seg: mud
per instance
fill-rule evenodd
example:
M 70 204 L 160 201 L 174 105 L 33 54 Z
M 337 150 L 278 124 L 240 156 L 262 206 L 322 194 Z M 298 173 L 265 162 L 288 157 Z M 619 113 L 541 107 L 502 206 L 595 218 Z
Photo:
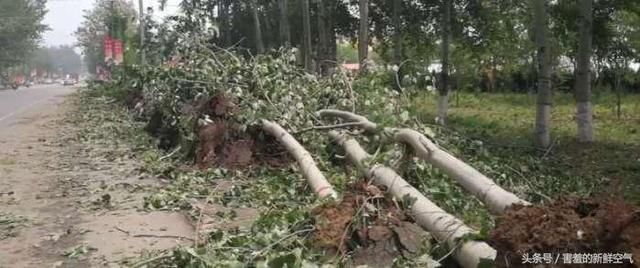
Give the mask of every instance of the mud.
M 498 251 L 497 261 L 500 267 L 526 267 L 531 264 L 522 264 L 524 254 L 551 253 L 555 256 L 560 256 L 559 264 L 552 267 L 582 267 L 576 264 L 564 265 L 562 253 L 633 253 L 634 264 L 630 264 L 630 259 L 623 260 L 626 264 L 619 264 L 614 267 L 637 267 L 640 262 L 640 208 L 631 205 L 619 199 L 612 199 L 602 200 L 572 197 L 563 197 L 547 205 L 529 206 L 514 205 L 498 218 L 496 226 L 490 235 L 489 243 Z M 609 267 L 613 264 L 603 265 Z

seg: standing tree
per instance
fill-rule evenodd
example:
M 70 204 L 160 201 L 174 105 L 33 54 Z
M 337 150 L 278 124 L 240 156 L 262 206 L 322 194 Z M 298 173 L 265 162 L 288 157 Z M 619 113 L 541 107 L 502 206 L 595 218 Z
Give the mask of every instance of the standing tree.
M 261 25 L 260 23 L 258 7 L 256 3 L 256 0 L 251 0 L 250 2 L 253 21 L 254 22 L 255 40 L 256 50 L 258 54 L 260 54 L 264 53 L 264 43 L 262 35 Z
M 218 8 L 218 14 L 220 25 L 220 33 L 222 45 L 226 47 L 231 45 L 231 27 L 229 15 L 230 5 L 230 0 L 220 0 Z
M 328 24 L 327 11 L 325 6 L 327 1 L 317 0 L 317 28 L 318 32 L 317 53 L 317 69 L 320 74 L 325 75 L 329 72 L 327 63 L 329 59 L 329 55 Z
M 402 24 L 401 18 L 400 16 L 402 12 L 402 0 L 393 0 L 393 16 L 394 38 L 393 61 L 396 65 L 400 66 L 402 59 L 402 30 L 401 32 Z
M 359 0 L 359 6 L 360 20 L 358 38 L 358 51 L 360 67 L 360 71 L 366 71 L 368 60 L 368 54 L 369 32 L 369 0 Z
M 592 142 L 594 138 L 593 130 L 592 105 L 590 100 L 591 96 L 591 85 L 590 62 L 592 50 L 592 8 L 593 0 L 579 0 L 579 31 L 578 50 L 576 58 L 577 64 L 576 68 L 575 93 L 577 104 L 577 112 L 576 116 L 578 132 L 578 140 L 582 142 Z
M 291 39 L 289 23 L 288 10 L 288 0 L 279 0 L 279 26 L 280 42 L 281 46 L 288 47 L 291 45 Z
M 442 27 L 441 32 L 442 36 L 441 45 L 441 73 L 438 104 L 436 122 L 445 126 L 447 119 L 449 84 L 449 50 L 451 31 L 451 18 L 452 0 L 442 0 Z
M 533 0 L 535 32 L 535 38 L 537 50 L 537 57 L 538 91 L 535 130 L 535 141 L 537 146 L 541 148 L 546 148 L 550 146 L 550 124 L 552 101 L 550 78 L 549 49 L 547 40 L 548 24 L 548 16 L 546 0 Z
M 133 22 L 129 18 L 135 18 L 136 12 L 131 2 L 122 0 L 97 0 L 92 10 L 86 11 L 84 17 L 85 19 L 75 33 L 78 41 L 78 45 L 83 51 L 85 62 L 90 73 L 95 73 L 96 67 L 104 62 L 103 38 L 110 33 L 114 36 L 119 37 L 123 37 L 133 33 L 124 31 L 127 29 L 133 29 L 138 28 L 128 24 Z
M 302 10 L 303 26 L 303 51 L 302 49 L 304 60 L 304 66 L 308 72 L 313 72 L 312 52 L 311 45 L 311 34 L 310 17 L 309 0 L 301 0 L 302 6 L 301 5 Z
M 47 26 L 42 23 L 45 13 L 46 15 L 45 5 L 45 1 L 37 0 L 4 0 L 0 2 L 0 77 L 4 77 L 8 69 L 22 63 L 25 63 L 29 58 L 30 53 L 35 50 L 43 32 L 47 30 Z

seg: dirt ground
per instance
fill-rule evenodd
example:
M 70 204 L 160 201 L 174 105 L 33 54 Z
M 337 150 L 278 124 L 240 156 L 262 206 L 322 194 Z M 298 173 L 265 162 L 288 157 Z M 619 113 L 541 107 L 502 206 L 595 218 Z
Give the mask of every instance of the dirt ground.
M 67 120 L 69 114 L 75 112 L 72 104 L 62 96 L 45 102 L 19 115 L 15 123 L 0 129 L 0 267 L 118 267 L 123 266 L 144 251 L 171 248 L 179 244 L 193 244 L 194 229 L 182 214 L 175 212 L 146 212 L 142 210 L 143 197 L 149 189 L 160 183 L 154 178 L 139 175 L 137 162 L 132 159 L 132 150 L 123 144 L 91 144 L 78 139 L 78 126 Z
M 498 267 L 529 267 L 530 263 L 523 264 L 524 254 L 549 253 L 555 254 L 568 253 L 611 253 L 630 254 L 617 257 L 618 264 L 606 263 L 601 267 L 638 267 L 640 252 L 640 209 L 620 199 L 604 199 L 569 197 L 562 197 L 548 204 L 531 206 L 514 205 L 497 219 L 497 226 L 491 233 L 489 242 L 498 252 Z M 564 255 L 562 260 L 552 267 L 583 267 L 566 259 Z M 547 259 L 547 264 L 554 263 Z

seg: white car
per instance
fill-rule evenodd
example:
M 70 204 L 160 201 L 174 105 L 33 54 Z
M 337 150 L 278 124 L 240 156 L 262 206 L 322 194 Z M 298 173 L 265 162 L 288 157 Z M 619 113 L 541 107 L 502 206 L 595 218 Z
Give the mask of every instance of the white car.
M 76 82 L 72 79 L 65 79 L 62 81 L 62 85 L 66 86 L 69 85 L 74 85 L 75 83 Z

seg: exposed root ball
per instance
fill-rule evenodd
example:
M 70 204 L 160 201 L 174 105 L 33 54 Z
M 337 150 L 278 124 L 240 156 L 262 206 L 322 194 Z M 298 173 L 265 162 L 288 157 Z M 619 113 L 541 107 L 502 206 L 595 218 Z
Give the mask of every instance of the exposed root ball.
M 640 209 L 620 200 L 612 200 L 600 201 L 592 199 L 565 197 L 545 206 L 529 206 L 515 205 L 508 209 L 505 214 L 498 218 L 496 228 L 491 232 L 490 243 L 498 252 L 497 261 L 501 266 L 522 267 L 523 255 L 552 253 L 554 257 L 559 256 L 559 263 L 564 264 L 563 253 L 633 253 L 635 265 L 640 264 Z M 625 259 L 626 266 L 620 265 L 615 267 L 637 267 L 630 263 L 630 259 Z M 579 267 L 574 264 L 566 267 Z
M 328 251 L 329 255 L 345 255 L 352 254 L 350 263 L 354 266 L 365 265 L 369 267 L 391 267 L 395 258 L 401 255 L 408 257 L 421 251 L 427 243 L 427 233 L 411 221 L 392 199 L 383 195 L 381 190 L 375 186 L 369 185 L 364 182 L 360 182 L 351 186 L 340 203 L 329 203 L 316 208 L 311 212 L 314 216 L 316 229 L 313 238 L 313 244 Z
M 198 132 L 198 143 L 196 149 L 196 164 L 202 169 L 221 166 L 227 168 L 245 168 L 254 164 L 280 167 L 291 162 L 291 159 L 284 148 L 279 144 L 277 140 L 269 135 L 265 135 L 261 129 L 257 129 L 251 128 L 245 131 L 240 131 L 238 126 L 230 118 L 231 113 L 235 112 L 236 108 L 231 99 L 223 96 L 214 96 L 210 100 L 206 101 L 199 105 L 199 113 L 207 116 L 214 121 L 204 126 L 199 127 Z

